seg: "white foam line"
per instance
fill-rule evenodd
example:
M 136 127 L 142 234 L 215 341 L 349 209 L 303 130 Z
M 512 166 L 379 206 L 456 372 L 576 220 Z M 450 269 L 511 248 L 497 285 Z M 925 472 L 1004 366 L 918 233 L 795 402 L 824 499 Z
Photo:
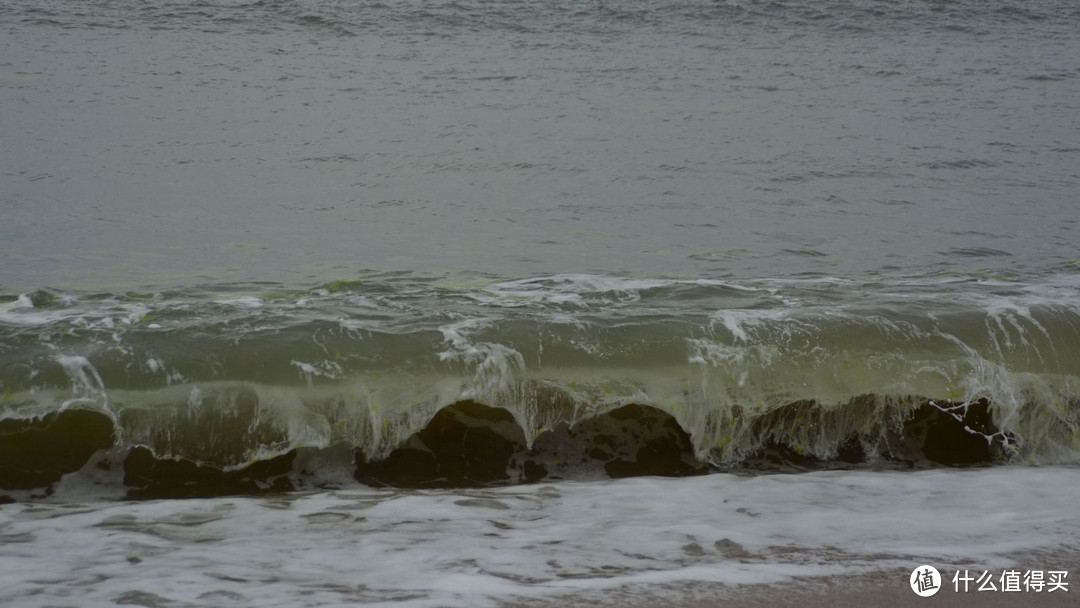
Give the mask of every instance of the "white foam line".
M 0 529 L 11 542 L 0 544 L 0 585 L 11 604 L 28 607 L 64 603 L 77 596 L 81 605 L 107 605 L 128 593 L 153 593 L 164 603 L 234 606 L 285 606 L 391 605 L 409 608 L 436 606 L 490 606 L 515 599 L 679 582 L 711 582 L 732 585 L 780 582 L 799 576 L 854 573 L 931 564 L 986 568 L 1009 564 L 1016 553 L 1076 546 L 1080 539 L 1080 468 L 1004 468 L 910 472 L 835 472 L 747 477 L 721 475 L 676 479 L 648 478 L 467 491 L 383 491 L 368 489 L 283 497 L 0 507 Z M 1034 569 L 1055 567 L 1050 562 L 1015 564 Z

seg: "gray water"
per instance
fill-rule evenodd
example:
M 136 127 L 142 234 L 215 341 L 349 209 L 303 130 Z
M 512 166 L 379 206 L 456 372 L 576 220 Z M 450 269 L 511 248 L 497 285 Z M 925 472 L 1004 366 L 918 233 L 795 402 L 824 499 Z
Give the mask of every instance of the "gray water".
M 528 445 L 546 432 L 632 403 L 658 407 L 687 431 L 696 459 L 729 464 L 775 440 L 829 460 L 854 432 L 868 457 L 897 452 L 888 430 L 920 404 L 989 405 L 993 423 L 978 430 L 1022 462 L 1073 462 L 1080 451 L 1080 262 L 1075 207 L 1080 171 L 1080 7 L 1058 0 L 962 2 L 620 0 L 615 2 L 67 1 L 32 0 L 0 6 L 2 103 L 0 265 L 0 417 L 26 418 L 78 406 L 107 414 L 118 446 L 150 445 L 158 453 L 231 467 L 302 447 L 347 445 L 381 458 L 447 406 L 468 400 L 509 411 Z M 815 424 L 756 420 L 802 402 L 822 408 Z M 209 435 L 213 449 L 191 443 Z
M 1080 180 L 1080 8 L 1060 0 L 961 2 L 617 0 L 613 2 L 85 1 L 32 0 L 0 6 L 0 176 L 1 288 L 13 294 L 44 287 L 67 289 L 168 288 L 258 280 L 303 287 L 375 271 L 524 278 L 566 273 L 680 278 L 847 277 L 980 273 L 1025 279 L 1077 272 L 1076 188 Z
M 740 585 L 861 574 L 895 588 L 912 568 L 1065 570 L 1076 561 L 1080 404 L 1080 4 L 1071 0 L 583 0 L 7 0 L 0 13 L 0 605 L 439 606 L 717 604 Z

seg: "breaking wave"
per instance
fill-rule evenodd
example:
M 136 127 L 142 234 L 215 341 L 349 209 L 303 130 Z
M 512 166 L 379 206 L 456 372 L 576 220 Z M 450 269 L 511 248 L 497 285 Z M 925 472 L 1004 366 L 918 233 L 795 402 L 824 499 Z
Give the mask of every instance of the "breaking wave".
M 141 294 L 70 294 L 46 290 L 7 296 L 0 306 L 0 489 L 34 492 L 72 478 L 125 486 L 131 497 L 198 496 L 316 487 L 350 482 L 407 487 L 450 487 L 533 482 L 552 479 L 806 470 L 821 468 L 1077 463 L 1080 448 L 1080 286 L 1072 275 L 1029 285 L 994 279 L 960 277 L 863 283 L 827 277 L 780 281 L 643 280 L 571 275 L 512 281 L 430 278 L 403 275 L 330 283 L 312 289 L 280 290 L 244 285 Z

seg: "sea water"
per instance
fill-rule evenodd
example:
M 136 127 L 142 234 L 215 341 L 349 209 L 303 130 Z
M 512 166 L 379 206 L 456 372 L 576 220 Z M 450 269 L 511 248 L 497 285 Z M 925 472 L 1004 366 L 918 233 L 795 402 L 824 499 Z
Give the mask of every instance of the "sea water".
M 15 605 L 329 605 L 355 603 L 468 606 L 559 598 L 641 598 L 659 586 L 697 581 L 729 586 L 942 563 L 991 565 L 1076 544 L 1080 447 L 1080 256 L 1076 196 L 1080 178 L 1080 7 L 1064 0 L 923 2 L 671 0 L 568 2 L 30 0 L 0 5 L 0 491 L 0 602 Z

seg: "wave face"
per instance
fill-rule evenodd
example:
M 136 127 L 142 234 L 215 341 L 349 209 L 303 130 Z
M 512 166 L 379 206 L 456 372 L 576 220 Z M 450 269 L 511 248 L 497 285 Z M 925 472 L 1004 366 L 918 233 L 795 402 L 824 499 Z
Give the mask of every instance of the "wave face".
M 853 466 L 896 467 L 1009 463 L 1076 463 L 1080 454 L 1080 277 L 1064 274 L 1030 285 L 985 277 L 946 276 L 866 281 L 818 278 L 734 282 L 571 275 L 515 280 L 380 274 L 296 291 L 265 285 L 233 285 L 146 293 L 63 293 L 46 290 L 6 296 L 0 312 L 0 456 L 0 485 L 8 490 L 47 487 L 73 471 L 121 474 L 135 495 L 192 496 L 296 487 L 349 477 L 371 484 L 417 487 L 466 486 L 643 474 L 686 475 L 718 470 L 761 471 Z

